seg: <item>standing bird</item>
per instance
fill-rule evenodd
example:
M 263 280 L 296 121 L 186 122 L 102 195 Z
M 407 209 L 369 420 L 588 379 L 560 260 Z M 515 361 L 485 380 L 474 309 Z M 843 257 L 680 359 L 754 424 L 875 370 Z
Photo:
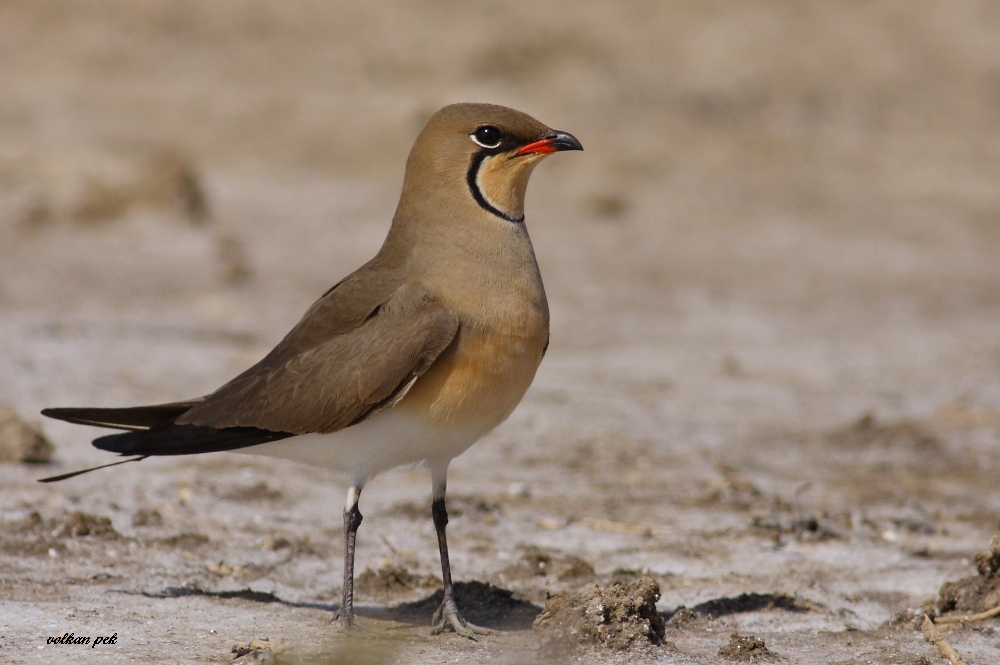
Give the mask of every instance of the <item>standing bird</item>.
M 374 476 L 398 466 L 421 463 L 429 468 L 433 489 L 432 514 L 440 549 L 444 598 L 433 619 L 435 634 L 449 628 L 468 638 L 488 631 L 463 620 L 455 604 L 446 537 L 446 476 L 450 461 L 506 419 L 519 403 L 533 379 L 549 342 L 549 311 L 537 263 L 524 222 L 524 195 L 531 171 L 546 154 L 583 148 L 569 133 L 552 130 L 526 114 L 502 106 L 466 103 L 447 106 L 433 115 L 418 136 L 407 160 L 401 196 L 385 242 L 375 257 L 326 292 L 268 356 L 208 396 L 175 403 L 127 408 L 55 408 L 42 410 L 43 415 L 75 423 L 125 430 L 93 440 L 96 448 L 136 457 L 116 464 L 157 456 L 229 451 L 282 458 L 348 472 L 350 480 L 344 513 L 345 557 L 343 595 L 338 619 L 346 629 L 353 625 L 353 575 L 356 534 L 362 519 L 358 504 L 362 489 Z M 85 470 L 44 480 L 64 480 Z

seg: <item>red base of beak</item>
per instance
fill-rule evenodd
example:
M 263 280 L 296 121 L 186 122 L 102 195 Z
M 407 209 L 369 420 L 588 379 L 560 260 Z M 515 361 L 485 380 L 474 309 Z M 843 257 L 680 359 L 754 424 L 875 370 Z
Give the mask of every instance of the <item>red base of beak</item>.
M 514 154 L 517 156 L 521 156 L 531 154 L 548 154 L 556 152 L 558 149 L 551 144 L 555 141 L 555 138 L 546 138 L 523 146 Z

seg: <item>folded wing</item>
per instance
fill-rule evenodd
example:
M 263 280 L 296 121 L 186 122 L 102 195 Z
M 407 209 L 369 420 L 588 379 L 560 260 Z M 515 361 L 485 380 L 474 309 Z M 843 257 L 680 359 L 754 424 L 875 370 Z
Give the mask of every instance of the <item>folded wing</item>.
M 42 414 L 76 423 L 131 430 L 123 434 L 104 436 L 93 441 L 96 447 L 126 455 L 175 455 L 232 450 L 301 434 L 333 432 L 363 420 L 395 404 L 453 341 L 458 331 L 458 320 L 437 300 L 415 284 L 398 286 L 398 281 L 377 277 L 359 285 L 354 274 L 316 302 L 294 329 L 264 359 L 206 397 L 185 402 L 120 409 L 46 409 Z
M 263 360 L 218 390 L 178 418 L 177 423 L 219 428 L 234 427 L 251 427 L 296 434 L 333 432 L 361 421 L 393 405 L 453 341 L 458 331 L 458 320 L 437 300 L 411 285 L 398 290 L 384 303 L 376 307 L 351 331 L 334 335 L 315 345 L 307 344 L 299 348 L 288 338 Z

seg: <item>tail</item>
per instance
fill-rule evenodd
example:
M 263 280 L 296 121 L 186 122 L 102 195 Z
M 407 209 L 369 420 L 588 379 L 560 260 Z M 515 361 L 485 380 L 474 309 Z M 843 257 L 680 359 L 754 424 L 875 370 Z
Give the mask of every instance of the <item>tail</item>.
M 43 415 L 73 423 L 125 430 L 123 433 L 99 437 L 92 442 L 95 447 L 125 456 L 138 457 L 43 479 L 39 482 L 53 482 L 66 479 L 92 471 L 133 461 L 140 461 L 150 456 L 182 455 L 233 450 L 294 436 L 290 433 L 270 431 L 251 427 L 216 428 L 189 424 L 177 425 L 174 421 L 201 402 L 202 399 L 157 405 L 121 408 L 54 408 L 42 410 Z
M 149 456 L 141 456 L 129 459 L 111 463 L 54 476 L 39 479 L 38 482 L 46 483 L 55 482 L 67 479 L 93 471 L 130 462 L 140 462 Z

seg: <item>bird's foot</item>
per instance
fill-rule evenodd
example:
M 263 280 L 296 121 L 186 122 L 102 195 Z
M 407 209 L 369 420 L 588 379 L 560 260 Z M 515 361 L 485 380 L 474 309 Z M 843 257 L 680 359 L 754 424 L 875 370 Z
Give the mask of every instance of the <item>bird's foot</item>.
M 340 627 L 345 632 L 349 632 L 354 626 L 354 618 L 353 613 L 347 614 L 339 610 L 334 615 L 332 622 Z
M 491 629 L 478 626 L 467 621 L 459 614 L 455 601 L 447 597 L 432 617 L 432 634 L 437 635 L 450 628 L 458 635 L 476 641 L 478 635 L 488 635 L 492 633 Z
M 338 626 L 343 633 L 354 635 L 369 633 L 370 629 L 363 624 L 358 622 L 353 612 L 345 615 L 343 612 L 338 611 L 334 616 L 333 623 Z

